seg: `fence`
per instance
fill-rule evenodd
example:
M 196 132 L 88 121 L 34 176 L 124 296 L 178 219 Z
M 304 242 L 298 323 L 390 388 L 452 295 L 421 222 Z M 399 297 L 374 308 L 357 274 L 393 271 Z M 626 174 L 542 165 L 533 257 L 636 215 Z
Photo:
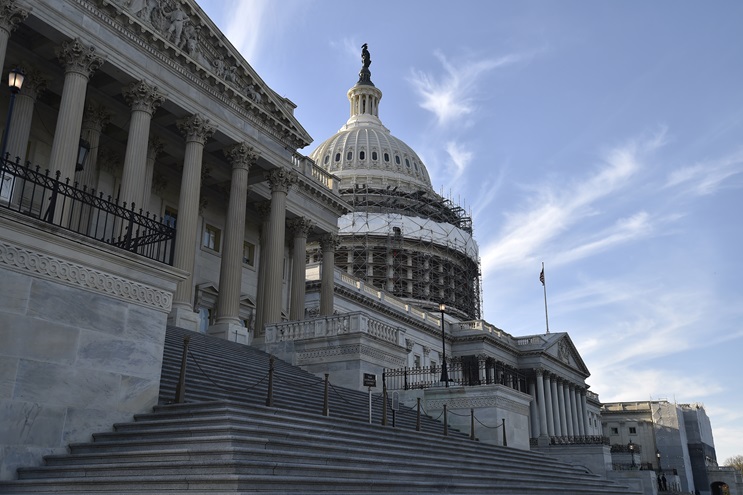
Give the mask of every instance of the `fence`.
M 104 193 L 77 187 L 77 183 L 70 184 L 69 178 L 61 182 L 59 170 L 51 177 L 49 169 L 42 173 L 37 165 L 33 170 L 29 164 L 25 165 L 8 160 L 6 156 L 0 163 L 0 207 L 11 210 L 61 228 L 143 256 L 169 265 L 173 263 L 175 228 L 168 225 L 154 215 L 143 214 L 141 209 L 137 212 L 133 203 L 128 209 L 126 203 L 120 205 L 109 196 L 104 198 Z
M 527 393 L 526 376 L 516 369 L 490 358 L 483 360 L 473 356 L 454 357 L 447 365 L 447 372 L 450 384 L 462 386 L 473 386 L 499 384 Z M 385 369 L 384 374 L 385 382 L 388 390 L 425 389 L 442 385 L 440 381 L 441 367 L 433 366 L 415 368 Z

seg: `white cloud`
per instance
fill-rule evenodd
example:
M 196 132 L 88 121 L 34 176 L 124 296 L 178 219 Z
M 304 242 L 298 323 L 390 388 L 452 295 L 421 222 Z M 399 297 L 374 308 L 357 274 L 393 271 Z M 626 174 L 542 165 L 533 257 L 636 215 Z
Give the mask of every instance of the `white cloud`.
M 494 59 L 487 59 L 457 63 L 450 62 L 443 53 L 436 51 L 435 55 L 443 66 L 444 72 L 441 77 L 420 70 L 412 69 L 408 79 L 421 99 L 420 106 L 434 114 L 439 124 L 444 125 L 474 112 L 475 108 L 475 88 L 479 79 L 483 74 L 496 68 L 515 63 L 526 58 L 522 55 L 513 54 Z
M 225 35 L 233 44 L 248 62 L 252 65 L 258 53 L 264 30 L 271 26 L 265 19 L 271 12 L 271 3 L 267 0 L 255 0 L 248 2 L 237 0 L 226 0 L 227 5 L 223 5 L 222 10 L 229 13 L 224 31 Z
M 450 180 L 453 181 L 457 179 L 463 175 L 467 167 L 471 162 L 474 156 L 473 152 L 466 149 L 460 144 L 453 141 L 446 142 L 446 151 L 450 158 L 450 164 L 454 167 L 454 171 Z
M 699 196 L 713 194 L 730 178 L 739 174 L 743 173 L 743 151 L 739 151 L 720 159 L 698 163 L 690 166 L 679 168 L 670 174 L 666 183 L 665 188 L 681 186 L 685 187 L 685 192 Z

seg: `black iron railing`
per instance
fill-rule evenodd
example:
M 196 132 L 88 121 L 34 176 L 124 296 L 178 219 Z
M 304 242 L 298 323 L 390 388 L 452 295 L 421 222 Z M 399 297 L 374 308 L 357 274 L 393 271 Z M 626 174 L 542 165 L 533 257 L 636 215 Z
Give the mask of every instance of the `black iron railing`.
M 0 208 L 11 210 L 56 226 L 169 265 L 173 264 L 175 229 L 153 215 L 137 210 L 133 203 L 128 208 L 126 203 L 119 204 L 110 197 L 93 189 L 79 188 L 77 183 L 70 184 L 70 179 L 60 180 L 60 171 L 52 176 L 48 170 L 42 173 L 39 167 L 31 168 L 30 163 L 26 165 L 11 161 L 6 158 L 0 161 Z
M 489 359 L 483 361 L 473 356 L 453 358 L 447 365 L 449 386 L 474 386 L 500 384 L 527 393 L 526 379 L 525 375 L 516 369 Z M 392 390 L 425 389 L 445 385 L 440 382 L 442 368 L 435 366 L 389 369 L 384 370 L 384 378 L 387 389 Z

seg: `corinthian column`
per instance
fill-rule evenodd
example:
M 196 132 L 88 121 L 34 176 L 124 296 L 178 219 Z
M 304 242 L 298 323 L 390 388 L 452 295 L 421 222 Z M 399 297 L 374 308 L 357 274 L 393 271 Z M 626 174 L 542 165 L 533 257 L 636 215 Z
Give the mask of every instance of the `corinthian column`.
M 154 136 L 149 139 L 147 151 L 147 157 L 145 173 L 142 187 L 143 193 L 142 204 L 140 205 L 144 212 L 151 212 L 150 198 L 151 196 L 154 173 L 154 167 L 157 156 L 161 154 L 164 148 L 164 144 L 158 136 Z
M 146 171 L 150 124 L 153 113 L 165 100 L 165 96 L 160 92 L 157 86 L 150 85 L 143 81 L 139 81 L 131 84 L 123 90 L 123 94 L 131 109 L 130 121 L 121 187 L 120 199 L 129 208 L 133 202 L 138 208 L 143 208 L 145 192 L 142 187 L 142 181 Z M 149 190 L 145 193 L 149 195 Z
M 570 396 L 570 389 L 571 385 L 567 382 L 565 382 L 563 387 L 565 407 L 566 411 L 566 417 L 567 435 L 572 437 L 578 433 L 574 432 L 572 419 L 573 415 L 573 410 L 571 405 Z
M 85 108 L 82 125 L 82 132 L 81 137 L 90 144 L 90 149 L 82 170 L 76 174 L 76 179 L 80 187 L 84 186 L 89 190 L 98 188 L 98 150 L 100 142 L 100 136 L 104 128 L 110 121 L 111 114 L 106 108 L 95 103 L 89 103 Z
M 576 395 L 576 387 L 572 384 L 569 391 L 570 399 L 570 403 L 572 411 L 572 415 L 571 415 L 573 427 L 574 435 L 579 437 L 581 434 L 578 419 L 579 414 L 579 410 L 577 406 Z
M 256 207 L 261 222 L 260 241 L 258 263 L 258 274 L 256 298 L 256 315 L 254 335 L 254 339 L 257 337 L 261 338 L 264 334 L 263 317 L 263 303 L 264 299 L 267 258 L 266 254 L 268 245 L 269 219 L 270 219 L 271 201 L 265 201 L 257 204 Z
M 545 372 L 544 377 L 545 401 L 545 407 L 547 415 L 547 424 L 548 432 L 549 436 L 555 436 L 555 424 L 554 420 L 552 400 L 551 391 L 551 382 L 550 373 Z
M 264 285 L 263 312 L 262 324 L 281 322 L 281 294 L 283 275 L 282 277 L 284 255 L 286 215 L 286 199 L 289 189 L 297 180 L 296 172 L 281 168 L 265 174 L 271 189 L 271 206 L 268 229 L 268 235 L 265 256 L 267 258 Z
M 237 341 L 243 343 L 247 343 L 247 332 L 239 316 L 242 274 L 242 267 L 248 180 L 249 167 L 257 161 L 259 154 L 250 146 L 246 143 L 239 143 L 227 149 L 225 153 L 232 164 L 232 176 L 220 271 L 216 324 L 208 330 L 210 334 Z
M 295 321 L 304 319 L 305 298 L 306 264 L 306 244 L 307 236 L 314 226 L 314 222 L 302 217 L 291 219 L 288 223 L 289 229 L 293 236 L 293 255 L 290 306 L 290 314 L 289 319 Z
M 559 410 L 560 426 L 562 436 L 568 436 L 567 421 L 567 414 L 565 404 L 564 396 L 563 379 L 557 379 L 557 394 Z
M 193 310 L 193 274 L 195 250 L 195 240 L 197 236 L 197 231 L 203 150 L 206 140 L 213 134 L 215 127 L 206 119 L 199 115 L 193 115 L 176 121 L 177 126 L 184 136 L 186 141 L 182 178 L 179 197 L 178 214 L 174 252 L 174 266 L 189 273 L 186 279 L 178 283 L 169 320 L 172 324 L 192 330 L 197 330 L 198 319 Z
M 46 89 L 46 78 L 37 70 L 25 67 L 21 67 L 25 74 L 25 78 L 22 88 L 16 97 L 13 112 L 12 124 L 8 130 L 6 149 L 11 161 L 18 159 L 19 163 L 24 164 L 26 157 L 26 151 L 29 139 L 35 104 L 38 95 Z
M 103 58 L 97 55 L 95 47 L 86 47 L 78 38 L 68 42 L 64 42 L 56 51 L 59 60 L 65 67 L 65 75 L 63 89 L 50 158 L 50 169 L 60 171 L 60 177 L 63 181 L 67 178 L 73 179 L 77 159 L 87 85 L 90 77 L 104 62 Z
M 16 29 L 17 25 L 24 21 L 28 15 L 29 12 L 17 6 L 15 0 L 0 0 L 0 69 L 4 68 L 4 61 L 7 49 L 8 40 L 12 31 Z
M 558 377 L 553 375 L 550 386 L 551 403 L 553 412 L 554 425 L 555 435 L 559 437 L 559 436 L 563 436 L 560 421 L 559 400 L 557 394 L 557 385 Z
M 548 427 L 546 413 L 544 383 L 543 378 L 544 370 L 540 369 L 536 369 L 537 396 L 540 422 L 540 436 L 548 436 Z
M 334 254 L 339 244 L 339 240 L 337 234 L 327 234 L 320 239 L 320 243 L 322 254 L 321 277 L 320 312 L 320 316 L 332 316 L 334 308 L 334 302 L 333 298 L 334 292 Z

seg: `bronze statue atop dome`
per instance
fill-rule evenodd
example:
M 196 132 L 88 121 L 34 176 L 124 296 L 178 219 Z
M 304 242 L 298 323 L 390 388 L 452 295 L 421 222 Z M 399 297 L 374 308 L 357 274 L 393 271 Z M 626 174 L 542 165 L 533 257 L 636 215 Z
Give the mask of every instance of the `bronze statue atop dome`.
M 359 74 L 359 80 L 357 84 L 360 84 L 374 86 L 374 85 L 371 81 L 371 73 L 369 69 L 371 62 L 370 54 L 367 43 L 362 44 L 362 51 L 361 56 L 362 62 L 362 66 L 361 70 Z
M 362 46 L 362 53 L 361 55 L 363 68 L 367 68 L 371 65 L 370 52 L 368 51 L 368 47 L 366 43 L 365 42 Z

